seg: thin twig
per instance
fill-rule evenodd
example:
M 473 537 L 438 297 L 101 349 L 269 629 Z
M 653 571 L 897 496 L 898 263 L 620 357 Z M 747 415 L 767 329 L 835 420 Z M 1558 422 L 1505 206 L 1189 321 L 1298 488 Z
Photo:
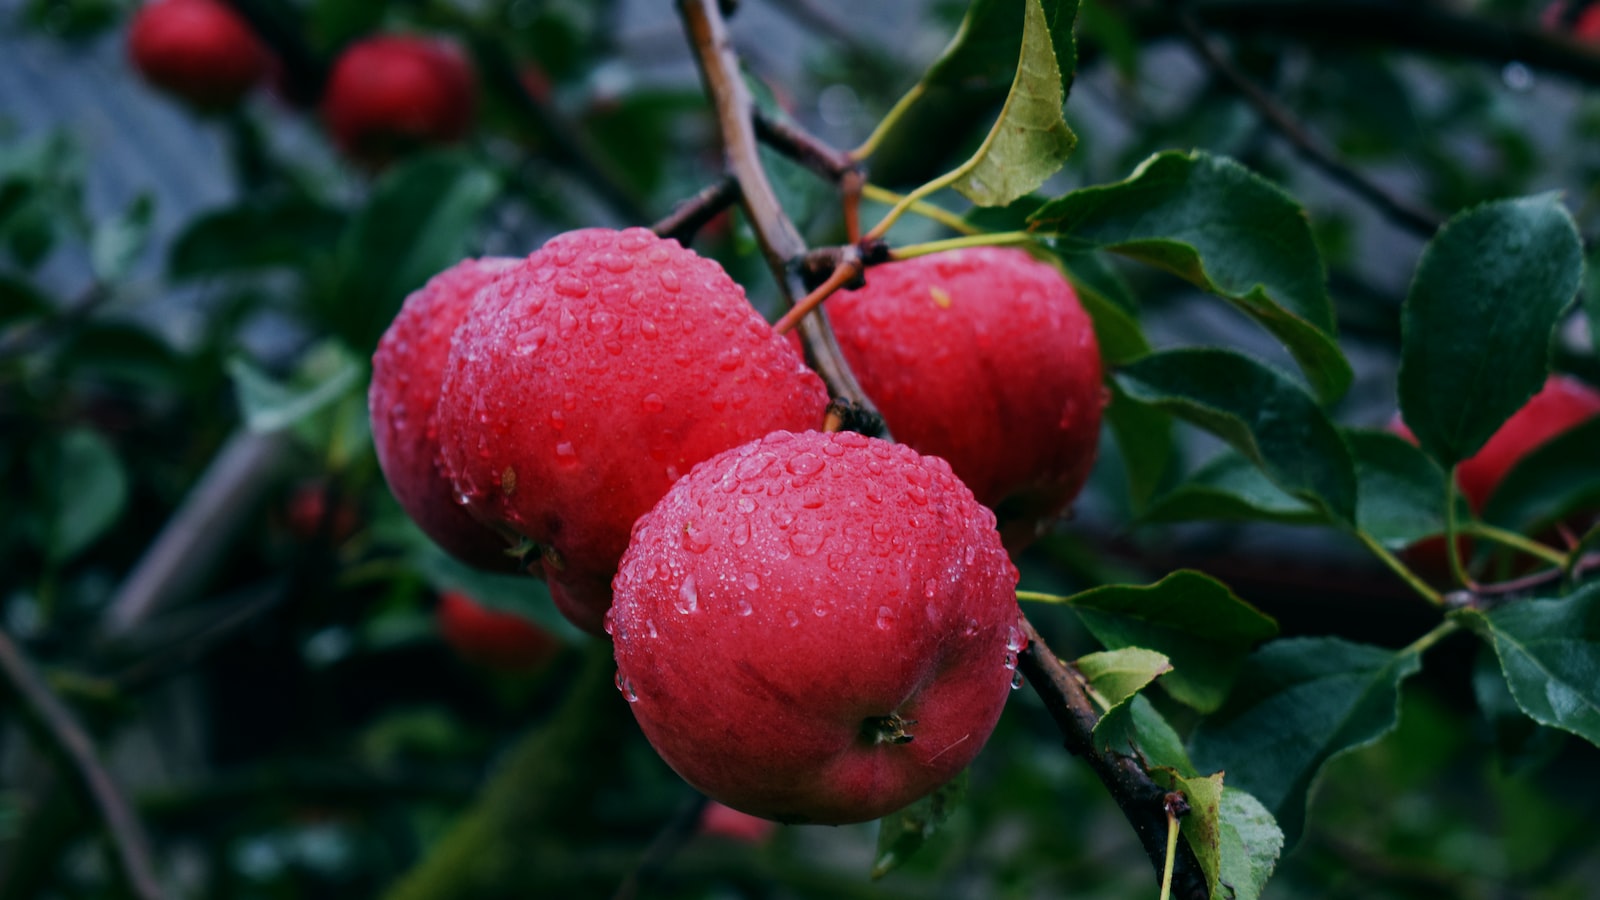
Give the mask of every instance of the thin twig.
M 1085 759 L 1133 827 L 1157 874 L 1163 873 L 1167 858 L 1167 791 L 1155 783 L 1137 758 L 1095 744 L 1093 730 L 1100 717 L 1080 676 L 1063 664 L 1025 617 L 1021 622 L 1029 645 L 1019 655 L 1019 667 L 1057 725 L 1069 751 Z M 1172 884 L 1173 895 L 1181 900 L 1207 900 L 1209 892 L 1207 879 L 1188 841 L 1180 840 L 1174 856 Z
M 674 239 L 686 245 L 713 218 L 738 201 L 739 189 L 737 181 L 730 176 L 725 176 L 677 204 L 669 215 L 651 226 L 651 230 L 660 237 Z
M 1310 133 L 1291 112 L 1238 68 L 1227 55 L 1210 40 L 1190 12 L 1180 9 L 1175 13 L 1179 28 L 1195 51 L 1211 69 L 1241 95 L 1252 108 L 1294 148 L 1299 155 L 1337 183 L 1373 206 L 1389 220 L 1425 238 L 1431 238 L 1443 221 L 1438 215 L 1394 195 L 1344 162 L 1329 148 Z
M 758 109 L 752 114 L 757 138 L 822 177 L 835 182 L 842 180 L 848 173 L 860 171 L 862 165 L 845 152 L 829 145 L 790 119 L 774 117 Z
M 647 847 L 639 861 L 613 895 L 613 900 L 633 900 L 641 895 L 641 891 L 648 886 L 666 865 L 695 835 L 702 815 L 709 801 L 706 796 L 695 791 L 668 820 Z
M 785 335 L 836 291 L 854 285 L 859 286 L 863 268 L 859 258 L 842 263 L 836 267 L 828 279 L 792 307 L 774 326 L 774 330 Z
M 761 163 L 753 121 L 754 105 L 744 82 L 722 13 L 715 0 L 679 0 L 678 9 L 692 46 L 705 88 L 714 106 L 723 141 L 727 167 L 740 186 L 741 200 L 787 306 L 808 293 L 798 268 L 807 255 L 806 243 L 783 209 Z M 800 328 L 809 361 L 835 397 L 847 401 L 859 409 L 876 410 L 848 366 L 824 315 L 808 316 Z
M 117 784 L 102 764 L 88 735 L 69 710 L 54 693 L 9 635 L 0 629 L 0 671 L 11 694 L 15 695 L 25 716 L 36 725 L 40 737 L 53 753 L 66 763 L 103 823 L 120 871 L 131 893 L 141 900 L 159 900 L 163 895 L 156 877 L 145 832 Z

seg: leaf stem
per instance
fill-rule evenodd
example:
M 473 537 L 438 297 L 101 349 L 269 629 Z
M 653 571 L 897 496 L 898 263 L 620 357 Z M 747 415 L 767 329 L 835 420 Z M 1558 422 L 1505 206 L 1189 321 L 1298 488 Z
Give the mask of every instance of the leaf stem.
M 1443 606 L 1443 598 L 1441 594 L 1426 583 L 1414 572 L 1366 531 L 1361 529 L 1355 529 L 1354 534 L 1366 547 L 1409 586 L 1430 603 L 1436 606 Z
M 1069 604 L 1071 599 L 1065 596 L 1032 591 L 1024 591 L 1018 590 L 1016 595 L 1019 602 L 1027 601 L 1051 604 Z
M 969 223 L 956 213 L 933 204 L 918 200 L 911 203 L 910 211 L 943 225 L 962 234 L 974 235 L 983 233 L 981 229 Z M 894 206 L 904 199 L 906 195 L 869 183 L 862 187 L 862 197 L 885 205 Z
M 1031 243 L 1035 239 L 1031 233 L 1022 231 L 983 233 L 908 245 L 893 249 L 890 253 L 891 260 L 900 261 L 947 251 L 973 247 L 1013 245 Z
M 1481 522 L 1469 522 L 1464 527 L 1465 532 L 1523 552 L 1559 567 L 1565 567 L 1569 561 L 1569 555 L 1517 533 Z
M 1457 483 L 1457 466 L 1452 466 L 1447 478 L 1446 509 L 1446 531 L 1445 535 L 1448 564 L 1453 577 L 1458 583 L 1470 589 L 1476 590 L 1476 585 L 1465 569 L 1458 544 L 1459 525 L 1456 514 L 1459 494 L 1459 487 Z
M 1179 819 L 1174 815 L 1167 813 L 1167 834 L 1166 855 L 1162 878 L 1160 894 L 1160 900 L 1169 900 L 1179 832 Z
M 865 236 L 867 240 L 881 239 L 898 219 L 916 202 L 958 181 L 965 173 L 967 166 L 963 165 L 920 186 L 904 196 Z
M 1422 636 L 1399 652 L 1404 653 L 1421 654 L 1436 644 L 1442 639 L 1453 633 L 1461 627 L 1454 619 L 1446 619 Z
M 858 259 L 840 264 L 826 280 L 809 294 L 800 300 L 774 324 L 774 330 L 781 335 L 787 334 L 806 316 L 819 306 L 831 295 L 860 277 L 862 272 L 862 265 Z
M 878 148 L 883 140 L 904 115 L 925 93 L 925 87 L 920 81 L 900 98 L 877 125 L 867 139 L 859 146 L 849 152 L 849 156 L 857 161 L 863 161 L 872 155 Z

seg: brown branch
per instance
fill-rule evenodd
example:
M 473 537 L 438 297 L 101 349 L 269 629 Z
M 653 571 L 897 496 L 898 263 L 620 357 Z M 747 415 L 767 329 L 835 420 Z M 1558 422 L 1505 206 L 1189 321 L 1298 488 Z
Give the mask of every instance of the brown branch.
M 660 237 L 674 239 L 684 244 L 689 243 L 698 231 L 717 215 L 739 200 L 739 183 L 730 176 L 725 176 L 677 204 L 669 215 L 651 226 L 651 230 Z
M 1159 878 L 1166 861 L 1167 808 L 1168 791 L 1155 783 L 1137 758 L 1096 746 L 1092 733 L 1100 715 L 1088 695 L 1082 677 L 1063 664 L 1025 617 L 1022 622 L 1028 645 L 1019 655 L 1019 667 L 1057 725 L 1069 751 L 1085 760 L 1132 825 Z M 1208 900 L 1209 891 L 1206 877 L 1188 841 L 1180 839 L 1174 866 L 1172 896 L 1184 900 Z
M 1226 54 L 1209 39 L 1191 13 L 1181 9 L 1175 14 L 1178 26 L 1194 50 L 1210 68 L 1244 98 L 1257 114 L 1282 136 L 1300 156 L 1334 181 L 1370 204 L 1392 222 L 1416 233 L 1425 239 L 1433 236 L 1443 222 L 1440 217 L 1392 194 L 1338 158 L 1335 152 L 1312 135 L 1291 112 L 1238 68 Z
M 742 203 L 787 306 L 808 293 L 799 269 L 807 253 L 806 243 L 783 209 L 761 163 L 753 121 L 753 102 L 745 85 L 721 10 L 715 0 L 678 0 L 679 13 L 691 43 L 706 91 L 713 102 L 724 147 L 727 169 L 739 184 Z M 876 410 L 848 366 L 823 313 L 807 317 L 800 327 L 809 362 L 827 384 L 831 395 L 864 410 Z
M 66 765 L 100 817 L 120 872 L 130 892 L 140 900 L 159 900 L 163 895 L 156 878 L 144 829 L 115 781 L 101 763 L 89 736 L 62 701 L 56 696 L 21 650 L 4 631 L 0 629 L 0 672 L 10 693 L 15 696 L 25 717 L 34 725 L 40 740 Z

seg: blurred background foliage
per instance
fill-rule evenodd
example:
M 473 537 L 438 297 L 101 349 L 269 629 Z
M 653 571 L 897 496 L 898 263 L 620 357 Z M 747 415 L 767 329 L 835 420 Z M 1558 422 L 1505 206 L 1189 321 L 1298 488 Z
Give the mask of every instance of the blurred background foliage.
M 463 255 L 528 253 L 553 233 L 586 225 L 648 224 L 720 175 L 715 128 L 671 6 L 638 0 L 236 0 L 279 57 L 274 84 L 227 113 L 199 115 L 141 83 L 125 59 L 128 0 L 4 0 L 0 19 L 0 623 L 85 723 L 147 828 L 161 879 L 176 898 L 381 896 L 445 834 L 491 771 L 535 736 L 544 750 L 512 852 L 537 862 L 538 883 L 503 884 L 484 895 L 722 897 L 1130 897 L 1154 893 L 1139 845 L 1088 769 L 1071 759 L 1035 697 L 1017 693 L 951 822 L 900 870 L 873 882 L 874 826 L 787 828 L 753 842 L 681 826 L 694 800 L 620 712 L 602 649 L 559 621 L 536 582 L 471 573 L 429 546 L 389 498 L 366 433 L 367 358 L 406 293 Z M 1534 2 L 1082 2 L 1079 71 L 1066 112 L 1081 146 L 1048 192 L 1120 179 L 1153 151 L 1194 146 L 1232 156 L 1283 185 L 1306 205 L 1326 262 L 1356 386 L 1334 413 L 1343 424 L 1380 427 L 1392 416 L 1401 303 L 1424 239 L 1306 162 L 1184 37 L 1172 10 L 1188 7 L 1235 62 L 1348 165 L 1440 218 L 1483 199 L 1560 190 L 1585 235 L 1600 224 L 1600 48 L 1569 33 L 1575 13 Z M 1268 897 L 1586 898 L 1600 878 L 1595 751 L 1519 715 L 1493 672 L 1475 682 L 1476 642 L 1456 636 L 1406 689 L 1401 730 L 1334 763 L 1314 794 L 1308 837 L 1281 863 Z M 1330 634 L 1398 648 L 1430 624 L 1399 583 L 1347 538 L 1283 525 L 1137 523 L 1111 442 L 1075 515 L 1022 560 L 1024 588 L 1063 592 L 1201 567 L 1298 634 Z M 965 3 L 745 0 L 733 19 L 735 41 L 766 97 L 838 147 L 857 144 L 950 38 Z M 479 75 L 480 115 L 468 140 L 412 153 L 376 171 L 345 160 L 326 141 L 315 105 L 329 62 L 344 45 L 379 29 L 448 35 L 470 51 Z M 126 894 L 93 811 L 50 757 L 39 754 L 9 703 L 0 707 L 0 898 L 118 897 Z M 905 190 L 957 164 L 986 133 L 1005 91 L 944 88 L 918 106 L 871 162 L 873 182 Z M 534 673 L 491 672 L 454 656 L 440 640 L 432 611 L 445 589 L 539 622 L 566 646 Z M 1284 351 L 1170 276 L 1125 270 L 1148 332 L 1162 344 L 1241 344 L 1272 360 Z M 843 239 L 833 188 L 773 153 L 766 158 L 788 210 L 815 245 Z M 778 302 L 747 226 L 736 214 L 711 223 L 694 246 L 723 262 L 767 312 Z M 1557 338 L 1555 367 L 1600 382 L 1589 322 L 1577 314 Z M 1071 621 L 1048 608 L 1035 613 L 1064 657 L 1096 649 Z M 1179 431 L 1177 479 L 1216 453 L 1216 442 Z

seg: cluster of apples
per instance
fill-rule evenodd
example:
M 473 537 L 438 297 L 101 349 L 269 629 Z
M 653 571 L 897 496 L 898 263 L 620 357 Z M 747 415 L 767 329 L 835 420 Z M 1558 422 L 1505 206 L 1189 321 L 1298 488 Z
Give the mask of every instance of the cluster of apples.
M 406 34 L 376 34 L 346 46 L 333 63 L 321 99 L 321 114 L 334 141 L 351 159 L 378 166 L 410 146 L 451 142 L 468 134 L 474 119 L 477 80 L 468 57 L 451 41 L 433 36 Z M 156 0 L 141 7 L 132 19 L 127 36 L 129 55 L 136 69 L 154 85 L 201 110 L 225 110 L 238 104 L 247 94 L 274 75 L 275 58 L 245 20 L 222 0 Z
M 505 570 L 519 560 L 546 580 L 557 607 L 578 626 L 614 642 L 618 685 L 653 747 L 692 785 L 735 809 L 778 821 L 843 823 L 871 819 L 900 808 L 957 774 L 982 748 L 1013 685 L 1022 641 L 1012 565 L 992 505 L 1011 514 L 1007 542 L 1017 548 L 1062 511 L 1081 487 L 1094 455 L 1103 398 L 1100 360 L 1089 321 L 1060 272 L 1019 250 L 976 249 L 874 268 L 865 288 L 829 300 L 842 345 L 903 445 L 849 432 L 824 433 L 828 392 L 790 341 L 776 333 L 717 263 L 643 229 L 583 229 L 558 236 L 525 259 L 465 259 L 410 296 L 376 350 L 369 401 L 378 456 L 395 497 L 428 535 L 467 563 Z

